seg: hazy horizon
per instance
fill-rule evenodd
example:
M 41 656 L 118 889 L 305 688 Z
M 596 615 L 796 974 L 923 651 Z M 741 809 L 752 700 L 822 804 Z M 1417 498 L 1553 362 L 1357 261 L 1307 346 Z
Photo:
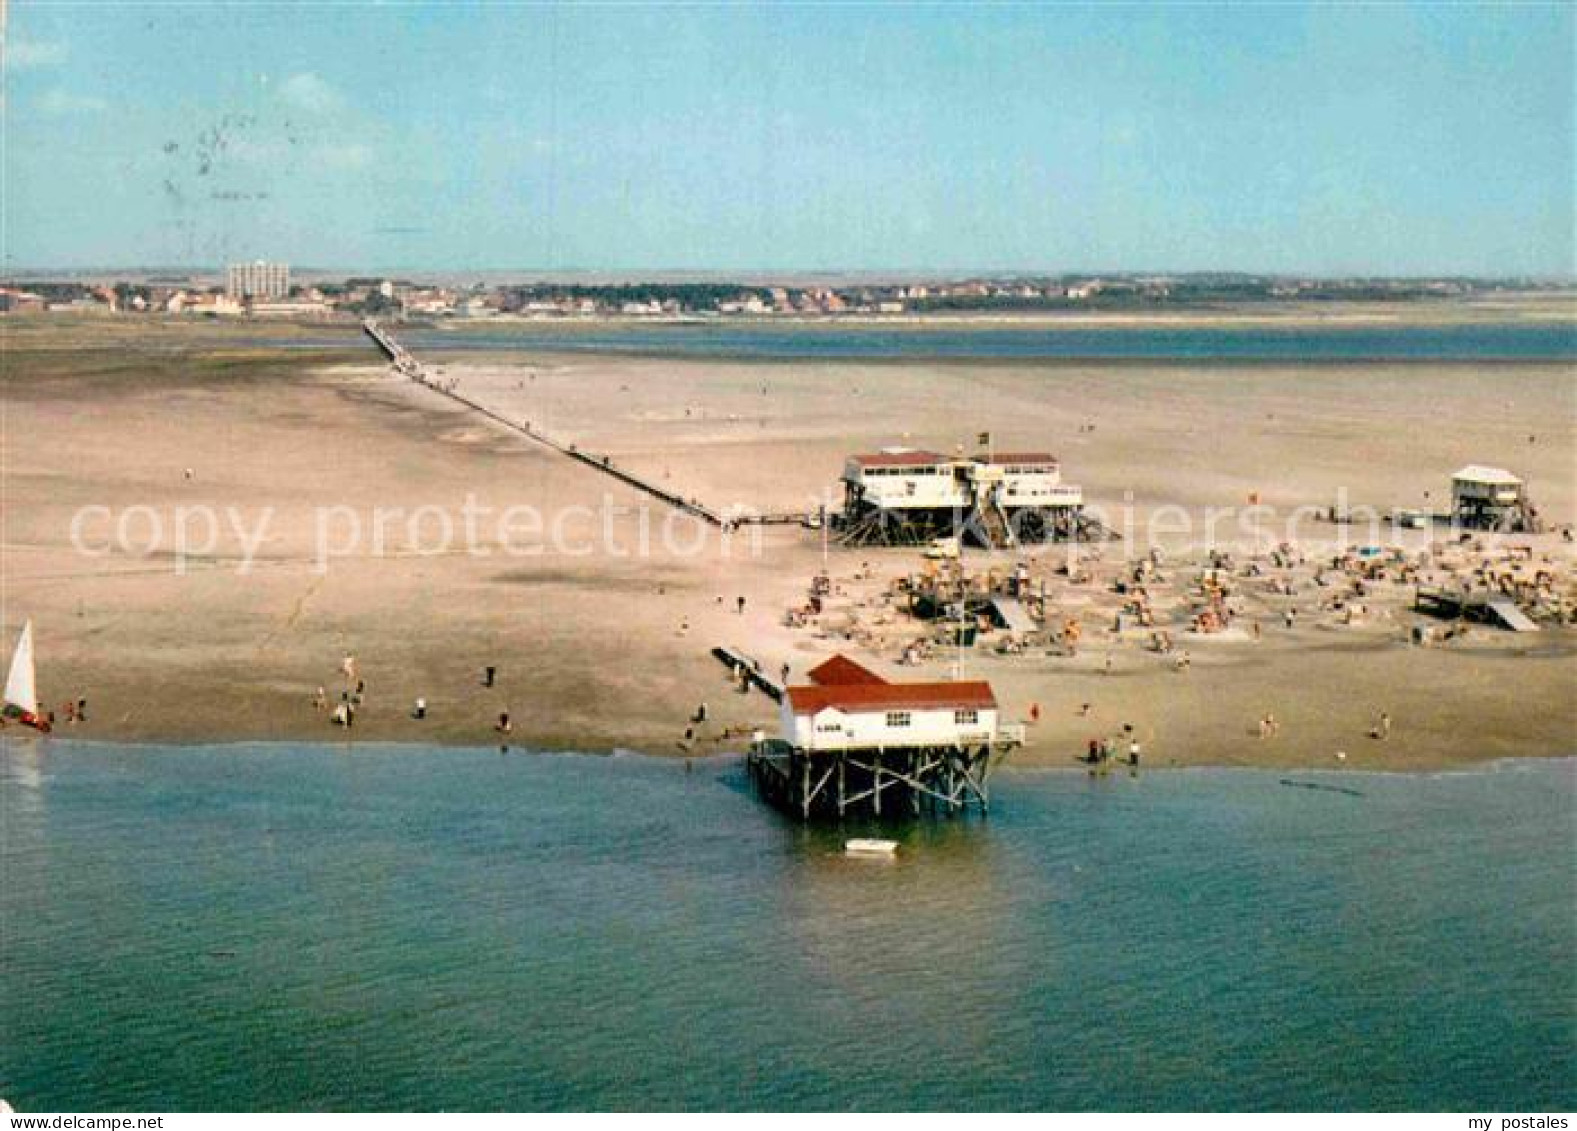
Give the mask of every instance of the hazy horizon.
M 544 284 L 599 281 L 639 283 L 722 282 L 746 284 L 791 283 L 797 280 L 871 285 L 979 280 L 1136 279 L 1204 279 L 1208 278 L 1295 279 L 1316 282 L 1467 282 L 1492 285 L 1525 285 L 1547 288 L 1577 287 L 1577 275 L 1329 274 L 1220 269 L 1187 270 L 1102 268 L 1092 269 L 980 268 L 951 270 L 916 268 L 727 269 L 643 267 L 515 267 L 317 266 L 309 264 L 288 264 L 293 280 L 365 278 L 424 280 L 459 278 L 500 283 L 515 281 Z M 14 281 L 31 280 L 112 278 L 127 281 L 166 275 L 223 278 L 228 264 L 158 264 L 59 266 L 21 265 L 0 269 L 0 277 Z

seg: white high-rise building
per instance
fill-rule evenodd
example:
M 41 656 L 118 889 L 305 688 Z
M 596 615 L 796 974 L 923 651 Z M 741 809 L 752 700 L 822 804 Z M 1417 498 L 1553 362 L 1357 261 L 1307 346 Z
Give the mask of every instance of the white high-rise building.
M 232 264 L 227 267 L 227 295 L 238 300 L 253 299 L 279 299 L 288 296 L 290 288 L 290 271 L 288 265 L 258 260 L 250 263 Z

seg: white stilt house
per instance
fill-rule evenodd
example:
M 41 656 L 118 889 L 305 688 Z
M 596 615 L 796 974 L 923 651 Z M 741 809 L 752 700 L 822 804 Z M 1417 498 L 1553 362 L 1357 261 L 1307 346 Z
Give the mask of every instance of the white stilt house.
M 1071 534 L 1080 524 L 1083 501 L 1081 488 L 1062 483 L 1060 463 L 1050 452 L 1025 452 L 953 457 L 930 451 L 889 447 L 879 452 L 849 456 L 842 476 L 845 498 L 842 522 L 846 540 L 861 543 L 911 544 L 966 532 L 989 547 L 1008 546 L 1020 540 L 1043 541 Z
M 879 816 L 884 792 L 895 791 L 918 813 L 922 800 L 954 810 L 975 802 L 985 809 L 991 758 L 1023 742 L 1023 727 L 1002 727 L 994 691 L 986 681 L 891 682 L 841 654 L 809 672 L 812 683 L 784 688 L 781 704 L 781 737 L 752 750 L 750 766 L 764 793 L 807 818 L 817 808 L 842 815 L 852 806 L 868 804 Z
M 1469 465 L 1457 471 L 1452 478 L 1453 516 L 1463 526 L 1490 529 L 1519 530 L 1526 528 L 1531 512 L 1528 507 L 1523 480 L 1505 469 L 1478 465 Z
M 877 683 L 790 687 L 786 690 L 781 707 L 783 740 L 796 747 L 812 752 L 879 747 L 963 745 L 993 741 L 997 732 L 998 706 L 989 683 L 981 681 L 898 684 Z

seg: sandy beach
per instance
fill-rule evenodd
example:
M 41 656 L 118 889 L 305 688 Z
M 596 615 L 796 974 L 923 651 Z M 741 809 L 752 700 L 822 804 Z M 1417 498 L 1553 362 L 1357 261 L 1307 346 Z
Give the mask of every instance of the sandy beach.
M 924 568 L 915 550 L 829 550 L 835 595 L 813 626 L 784 625 L 823 560 L 820 535 L 792 525 L 720 535 L 671 520 L 669 509 L 388 372 L 362 338 L 344 327 L 345 349 L 283 348 L 321 328 L 81 327 L 37 320 L 8 335 L 4 390 L 4 624 L 7 646 L 26 617 L 36 624 L 42 697 L 53 704 L 86 697 L 89 721 L 59 728 L 76 739 L 382 741 L 679 754 L 688 716 L 704 701 L 710 710 L 691 751 L 741 750 L 750 729 L 775 727 L 775 706 L 759 694 L 737 695 L 709 649 L 725 643 L 798 673 L 840 650 L 898 678 L 947 678 L 954 658 L 940 656 L 917 669 L 894 666 L 908 626 L 888 596 L 893 579 Z M 1207 507 L 1371 505 L 1384 510 L 1442 504 L 1453 469 L 1475 461 L 1515 468 L 1552 527 L 1573 522 L 1577 407 L 1569 365 L 1532 363 L 753 362 L 466 351 L 428 356 L 436 374 L 499 412 L 714 505 L 802 511 L 831 500 L 845 454 L 897 443 L 948 451 L 988 430 L 1001 449 L 1050 449 L 1110 521 L 1142 531 L 1163 507 L 1202 523 Z M 1343 627 L 1310 606 L 1286 629 L 1277 600 L 1249 594 L 1248 630 L 1187 639 L 1188 671 L 1107 630 L 1110 583 L 1124 568 L 1116 546 L 1104 548 L 1083 591 L 1059 591 L 1059 609 L 1086 622 L 1079 655 L 998 655 L 983 645 L 964 660 L 970 677 L 991 679 L 1009 719 L 1040 713 L 1018 762 L 1069 765 L 1091 735 L 1131 722 L 1154 764 L 1336 765 L 1417 769 L 1504 757 L 1572 754 L 1577 630 L 1555 626 L 1527 636 L 1478 627 L 1449 647 L 1415 648 L 1404 594 L 1380 594 L 1361 624 Z M 347 653 L 366 687 L 354 730 L 333 727 L 314 697 L 339 698 Z M 1555 533 L 1520 540 L 1570 574 L 1572 548 Z M 1157 538 L 1179 580 L 1198 564 L 1182 533 Z M 467 547 L 439 535 L 468 509 L 479 518 Z M 1010 570 L 1022 554 L 970 555 L 971 569 Z M 1252 555 L 1260 532 L 1228 525 L 1224 543 Z M 542 526 L 500 524 L 509 507 L 530 509 Z M 1386 742 L 1365 738 L 1378 712 L 1395 719 Z M 1269 712 L 1281 722 L 1275 739 L 1258 738 L 1255 723 Z M 1410 530 L 1400 543 L 1415 553 L 1430 537 Z M 1065 551 L 1046 548 L 1038 568 L 1049 570 Z M 1335 533 L 1309 524 L 1311 548 Z

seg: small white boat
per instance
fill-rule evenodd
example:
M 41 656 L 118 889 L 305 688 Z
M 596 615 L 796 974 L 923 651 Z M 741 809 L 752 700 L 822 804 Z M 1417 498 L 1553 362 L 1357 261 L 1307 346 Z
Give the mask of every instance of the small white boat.
M 32 621 L 25 622 L 16 647 L 4 687 L 3 702 L 5 713 L 9 716 L 17 717 L 22 723 L 45 733 L 50 729 L 48 722 L 39 712 L 37 700 Z
M 854 838 L 846 841 L 845 846 L 845 855 L 858 856 L 873 856 L 890 857 L 896 854 L 899 846 L 899 842 L 892 840 L 865 838 Z

